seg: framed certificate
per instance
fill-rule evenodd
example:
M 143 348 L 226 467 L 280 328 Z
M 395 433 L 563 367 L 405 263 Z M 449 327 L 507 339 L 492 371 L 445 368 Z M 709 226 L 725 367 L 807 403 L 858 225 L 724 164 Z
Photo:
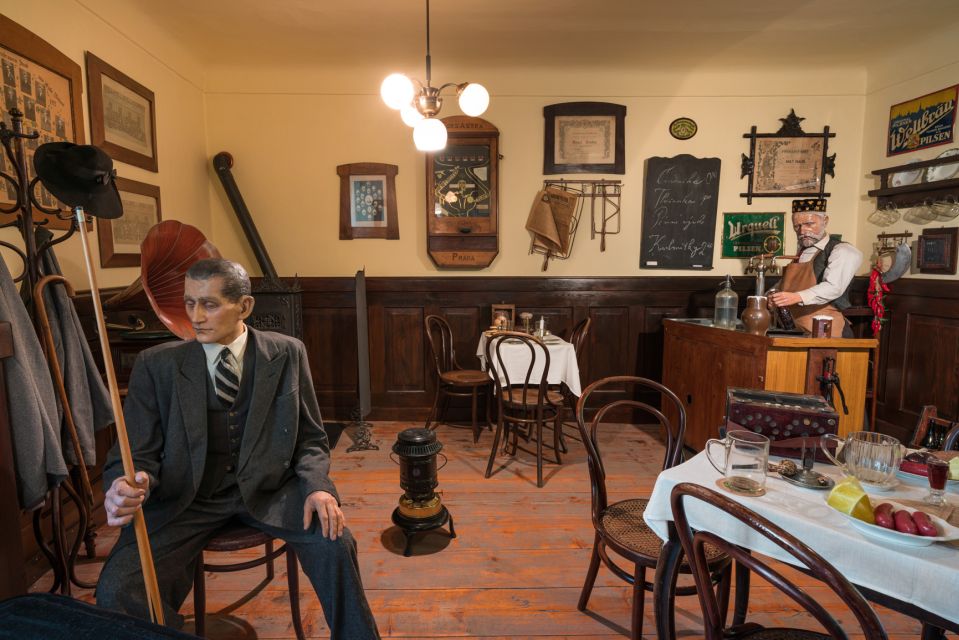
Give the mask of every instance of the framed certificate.
M 544 174 L 585 173 L 602 173 L 625 174 L 625 136 L 624 127 L 626 107 L 610 103 L 594 102 L 573 102 L 544 106 L 545 127 L 544 146 Z

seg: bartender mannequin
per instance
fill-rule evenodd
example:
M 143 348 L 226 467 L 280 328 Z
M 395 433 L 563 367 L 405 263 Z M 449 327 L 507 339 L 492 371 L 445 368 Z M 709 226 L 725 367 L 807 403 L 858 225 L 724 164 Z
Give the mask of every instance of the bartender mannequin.
M 832 317 L 832 337 L 853 337 L 841 311 L 851 306 L 848 295 L 852 280 L 862 261 L 862 253 L 851 244 L 830 238 L 826 229 L 829 219 L 825 212 L 827 202 L 823 199 L 793 200 L 792 224 L 797 236 L 799 254 L 797 260 L 785 267 L 783 277 L 769 300 L 770 306 L 787 308 L 792 314 L 797 325 L 811 332 L 813 315 L 827 315 Z

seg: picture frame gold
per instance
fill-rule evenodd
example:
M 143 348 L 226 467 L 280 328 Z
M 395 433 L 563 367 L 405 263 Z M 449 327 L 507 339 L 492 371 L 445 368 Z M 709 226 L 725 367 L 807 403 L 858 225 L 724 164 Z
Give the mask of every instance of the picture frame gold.
M 155 97 L 152 91 L 87 50 L 85 57 L 92 143 L 107 152 L 113 159 L 154 172 L 158 172 L 158 162 L 156 138 L 156 116 Z
M 544 106 L 545 124 L 543 174 L 590 173 L 625 174 L 625 126 L 626 106 L 602 102 L 570 102 Z
M 118 177 L 115 181 L 123 205 L 124 215 L 116 219 L 96 218 L 101 268 L 130 267 L 140 266 L 140 245 L 150 229 L 162 220 L 162 216 L 159 187 L 154 185 Z
M 340 177 L 340 240 L 349 240 L 361 238 L 378 238 L 394 240 L 399 239 L 398 220 L 395 180 L 399 168 L 395 165 L 368 162 L 346 164 L 337 166 L 337 173 Z
M 25 140 L 24 149 L 28 181 L 34 179 L 33 154 L 38 146 L 46 142 L 71 142 L 83 145 L 85 141 L 82 114 L 82 72 L 80 66 L 60 51 L 27 29 L 0 13 L 0 84 L 3 88 L 2 110 L 0 117 L 9 127 L 11 123 L 10 108 L 15 105 L 24 115 L 24 133 L 36 131 L 41 135 L 37 140 Z M 72 218 L 61 218 L 33 209 L 34 221 L 45 221 L 46 228 L 59 230 L 70 229 Z M 0 208 L 10 209 L 17 199 L 11 183 L 5 179 L 0 179 Z M 59 207 L 59 202 L 39 183 L 34 193 L 40 204 L 51 209 Z M 9 159 L 0 153 L 0 171 L 12 176 L 17 174 Z M 8 224 L 16 218 L 16 212 L 0 213 L 0 224 Z M 49 123 L 49 130 L 43 126 Z

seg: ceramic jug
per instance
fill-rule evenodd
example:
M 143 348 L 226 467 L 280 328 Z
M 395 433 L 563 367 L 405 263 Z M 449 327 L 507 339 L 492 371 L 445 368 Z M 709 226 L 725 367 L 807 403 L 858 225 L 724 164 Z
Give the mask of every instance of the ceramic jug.
M 747 296 L 746 306 L 741 318 L 747 332 L 757 335 L 765 335 L 768 328 L 771 322 L 771 315 L 767 307 L 767 298 L 764 296 Z

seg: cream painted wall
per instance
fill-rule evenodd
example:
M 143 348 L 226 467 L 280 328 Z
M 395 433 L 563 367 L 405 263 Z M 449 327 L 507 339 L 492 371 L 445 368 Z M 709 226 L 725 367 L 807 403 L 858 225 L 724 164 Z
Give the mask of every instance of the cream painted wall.
M 867 196 L 866 191 L 880 187 L 878 178 L 870 174 L 871 170 L 935 158 L 946 149 L 959 146 L 955 141 L 950 144 L 890 157 L 886 157 L 886 140 L 889 112 L 891 106 L 959 83 L 959 53 L 954 45 L 959 35 L 959 25 L 950 25 L 923 41 L 922 46 L 914 46 L 893 51 L 870 68 L 863 124 L 862 176 L 859 203 L 858 246 L 868 256 L 872 251 L 878 233 L 909 231 L 915 235 L 910 240 L 914 242 L 924 228 L 944 226 L 956 227 L 959 220 L 943 223 L 934 222 L 924 226 L 907 223 L 901 220 L 887 229 L 868 223 L 867 216 L 876 209 L 876 200 Z M 936 275 L 920 274 L 916 269 L 909 277 L 958 280 L 959 275 Z
M 0 12 L 54 46 L 84 68 L 84 51 L 90 51 L 152 90 L 156 97 L 159 172 L 155 173 L 121 163 L 115 163 L 119 176 L 160 186 L 163 218 L 177 218 L 210 233 L 209 194 L 205 171 L 206 155 L 202 84 L 202 69 L 169 36 L 159 32 L 135 13 L 121 0 L 0 0 Z M 55 247 L 65 275 L 79 289 L 89 289 L 83 262 L 81 243 L 78 235 Z M 100 287 L 127 285 L 139 275 L 139 268 L 99 269 L 97 241 L 95 230 L 90 239 Z M 85 142 L 90 142 L 85 70 L 82 104 Z M 20 271 L 19 259 L 8 253 L 3 255 L 14 274 Z M 21 246 L 22 242 L 16 234 L 7 229 L 4 238 Z
M 211 69 L 207 91 L 207 133 L 210 154 L 227 149 L 236 159 L 234 174 L 280 275 L 345 276 L 366 265 L 370 276 L 469 275 L 540 276 L 541 257 L 528 255 L 529 237 L 523 226 L 532 201 L 543 180 L 543 105 L 583 99 L 626 104 L 626 172 L 622 209 L 622 234 L 608 238 L 606 253 L 600 253 L 598 240 L 590 241 L 587 208 L 569 261 L 552 261 L 546 276 L 688 275 L 695 272 L 639 269 L 644 159 L 656 155 L 689 154 L 722 158 L 722 168 L 713 275 L 742 273 L 743 261 L 719 259 L 722 212 L 790 211 L 791 199 L 755 199 L 749 207 L 739 195 L 746 183 L 739 178 L 740 154 L 749 150 L 742 136 L 754 124 L 762 131 L 775 131 L 791 107 L 804 118 L 807 132 L 829 127 L 838 134 L 830 143 L 830 152 L 837 152 L 837 179 L 827 179 L 832 216 L 831 231 L 855 240 L 861 155 L 865 73 L 855 69 L 754 71 L 744 70 L 690 69 L 668 73 L 618 69 L 596 73 L 550 69 L 433 70 L 434 80 L 468 78 L 483 82 L 492 92 L 491 106 L 484 117 L 500 129 L 500 254 L 489 269 L 477 271 L 437 270 L 425 253 L 425 159 L 413 147 L 410 130 L 377 97 L 378 83 L 391 69 L 385 66 L 378 69 L 301 70 Z M 338 240 L 339 182 L 335 165 L 353 162 L 384 162 L 398 165 L 397 188 L 400 240 Z M 214 237 L 222 253 L 256 264 L 218 183 L 211 191 Z M 679 116 L 695 118 L 700 131 L 691 141 L 678 142 L 666 131 L 670 121 Z M 458 113 L 454 100 L 449 100 L 443 115 Z M 789 230 L 786 246 L 793 247 L 795 239 Z

